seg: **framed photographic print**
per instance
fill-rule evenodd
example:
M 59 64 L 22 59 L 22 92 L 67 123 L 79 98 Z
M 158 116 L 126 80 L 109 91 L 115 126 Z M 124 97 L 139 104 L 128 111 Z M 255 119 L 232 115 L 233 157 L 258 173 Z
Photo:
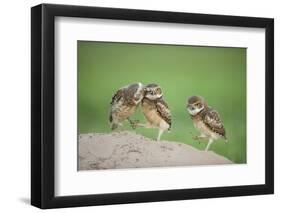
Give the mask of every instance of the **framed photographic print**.
M 111 8 L 43 4 L 31 8 L 31 37 L 32 41 L 31 86 L 32 92 L 31 189 L 31 204 L 41 208 L 52 208 L 190 199 L 266 194 L 272 194 L 274 189 L 274 20 L 270 18 L 245 17 Z

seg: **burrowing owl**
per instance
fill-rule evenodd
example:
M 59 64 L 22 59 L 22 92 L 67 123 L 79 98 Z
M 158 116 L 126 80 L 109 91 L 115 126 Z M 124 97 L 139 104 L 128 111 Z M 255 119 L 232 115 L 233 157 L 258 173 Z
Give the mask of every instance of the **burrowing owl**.
M 141 103 L 142 109 L 142 110 L 147 121 L 147 123 L 145 124 L 139 124 L 139 126 L 143 126 L 147 128 L 158 128 L 159 130 L 157 141 L 160 141 L 160 138 L 164 131 L 170 130 L 171 126 L 171 114 L 167 104 L 163 99 L 162 96 L 163 96 L 161 88 L 156 84 L 148 84 L 144 89 L 144 97 Z
M 191 116 L 195 128 L 199 130 L 201 134 L 200 136 L 197 136 L 193 139 L 206 139 L 208 140 L 208 144 L 205 150 L 207 151 L 210 147 L 211 144 L 216 140 L 220 138 L 224 138 L 226 142 L 226 135 L 224 127 L 219 115 L 217 111 L 209 107 L 203 98 L 199 96 L 193 96 L 188 99 L 187 108 L 188 111 Z
M 133 114 L 143 98 L 144 93 L 143 89 L 143 85 L 140 83 L 134 83 L 121 88 L 116 92 L 112 98 L 110 112 L 109 118 L 110 124 L 112 130 L 116 129 L 118 126 L 122 125 L 122 122 L 127 119 L 133 127 L 133 121 L 131 121 L 129 117 Z

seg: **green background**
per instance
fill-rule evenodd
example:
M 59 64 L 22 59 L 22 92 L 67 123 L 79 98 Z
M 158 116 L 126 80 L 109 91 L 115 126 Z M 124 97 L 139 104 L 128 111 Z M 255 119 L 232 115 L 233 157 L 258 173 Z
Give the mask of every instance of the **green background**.
M 172 45 L 141 44 L 83 41 L 78 41 L 78 118 L 78 125 L 79 133 L 92 133 L 111 132 L 108 121 L 108 117 L 110 102 L 114 92 L 121 87 L 136 82 L 142 82 L 143 84 L 154 83 L 161 85 L 165 100 L 168 104 L 172 114 L 172 128 L 170 133 L 164 133 L 161 139 L 182 142 L 202 150 L 206 147 L 206 142 L 194 141 L 191 137 L 199 134 L 194 127 L 186 109 L 187 97 L 194 95 L 200 95 L 204 97 L 209 105 L 218 111 L 225 126 L 228 142 L 227 144 L 222 140 L 213 143 L 210 149 L 217 153 L 226 157 L 236 163 L 246 163 L 246 48 L 230 48 Z M 136 132 L 153 139 L 157 137 L 158 129 L 137 128 Z M 145 122 L 140 107 L 132 118 Z M 121 129 L 132 130 L 126 121 Z

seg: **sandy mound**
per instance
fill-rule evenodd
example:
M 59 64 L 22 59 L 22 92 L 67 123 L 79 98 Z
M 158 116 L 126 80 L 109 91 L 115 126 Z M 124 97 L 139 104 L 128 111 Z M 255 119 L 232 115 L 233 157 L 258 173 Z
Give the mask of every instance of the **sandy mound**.
M 123 132 L 117 132 L 109 134 L 79 134 L 79 170 L 107 169 L 124 168 L 141 168 L 165 166 L 184 166 L 195 165 L 218 164 L 231 164 L 231 161 L 210 151 L 207 152 L 198 150 L 188 145 L 176 142 L 166 141 L 157 142 L 143 136 L 130 132 L 127 131 Z

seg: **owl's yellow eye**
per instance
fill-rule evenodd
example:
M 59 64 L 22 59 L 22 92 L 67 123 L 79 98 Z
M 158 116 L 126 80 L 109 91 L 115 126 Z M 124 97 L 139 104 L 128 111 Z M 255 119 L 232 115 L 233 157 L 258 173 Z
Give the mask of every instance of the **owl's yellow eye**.
M 160 88 L 157 88 L 156 91 L 157 94 L 161 94 L 162 92 Z

